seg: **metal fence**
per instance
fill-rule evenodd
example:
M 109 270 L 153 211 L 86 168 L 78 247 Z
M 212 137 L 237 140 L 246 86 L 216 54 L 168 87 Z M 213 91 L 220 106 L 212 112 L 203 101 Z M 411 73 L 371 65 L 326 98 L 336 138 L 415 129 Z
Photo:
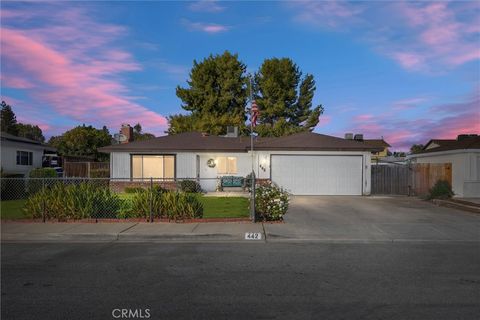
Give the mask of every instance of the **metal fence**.
M 160 178 L 138 179 L 88 178 L 0 178 L 1 188 L 0 193 L 2 218 L 22 215 L 26 218 L 31 218 L 43 221 L 54 220 L 61 221 L 83 219 L 138 219 L 148 221 L 163 219 L 179 220 L 201 218 L 208 203 L 204 198 L 211 196 L 224 196 L 250 198 L 252 181 L 250 178 L 229 177 L 220 177 L 216 178 L 184 178 L 166 179 Z M 221 217 L 224 209 L 212 206 L 209 213 Z M 248 204 L 251 200 L 240 202 L 247 205 L 246 212 L 248 217 Z M 16 210 L 16 212 L 3 212 L 6 210 Z

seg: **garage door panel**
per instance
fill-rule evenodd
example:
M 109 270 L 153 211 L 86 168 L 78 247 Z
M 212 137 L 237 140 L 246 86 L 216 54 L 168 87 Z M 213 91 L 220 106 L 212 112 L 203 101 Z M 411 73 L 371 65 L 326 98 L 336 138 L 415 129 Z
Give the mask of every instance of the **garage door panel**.
M 302 156 L 276 155 L 272 155 L 272 161 L 271 165 L 272 175 L 272 181 L 286 189 L 293 194 L 300 195 L 362 195 L 362 156 L 314 156 L 308 155 Z

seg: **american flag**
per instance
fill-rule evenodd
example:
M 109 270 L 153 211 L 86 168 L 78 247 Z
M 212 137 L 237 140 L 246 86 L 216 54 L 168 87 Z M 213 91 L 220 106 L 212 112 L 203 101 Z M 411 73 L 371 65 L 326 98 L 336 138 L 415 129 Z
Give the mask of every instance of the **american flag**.
M 256 125 L 259 112 L 258 107 L 255 100 L 253 100 L 251 104 L 251 122 L 253 127 L 257 126 Z

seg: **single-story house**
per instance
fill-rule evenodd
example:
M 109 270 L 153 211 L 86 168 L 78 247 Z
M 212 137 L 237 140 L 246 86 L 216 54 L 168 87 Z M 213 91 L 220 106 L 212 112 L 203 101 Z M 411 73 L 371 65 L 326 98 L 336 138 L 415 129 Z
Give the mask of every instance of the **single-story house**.
M 392 146 L 389 144 L 382 138 L 383 139 L 365 139 L 364 141 L 366 144 L 376 148 L 380 148 L 381 150 L 376 152 L 372 152 L 372 162 L 377 162 L 382 159 L 387 157 L 388 155 L 388 148 Z
M 447 140 L 433 139 L 428 142 L 420 153 L 414 154 L 408 156 L 412 163 L 451 163 L 452 167 L 452 187 L 453 191 L 457 197 L 480 197 L 480 136 L 476 135 L 460 135 L 455 139 Z
M 255 138 L 253 155 L 251 149 L 250 137 L 226 136 L 215 136 L 194 132 L 165 136 L 143 141 L 139 141 L 100 148 L 101 152 L 110 153 L 110 166 L 111 178 L 130 180 L 150 178 L 177 179 L 197 179 L 205 191 L 215 191 L 218 178 L 224 176 L 237 176 L 246 177 L 253 169 L 258 179 L 268 179 L 296 195 L 370 195 L 371 172 L 370 167 L 371 152 L 378 150 L 360 141 L 350 140 L 308 132 L 275 138 Z
M 4 174 L 19 174 L 27 176 L 32 169 L 42 167 L 42 158 L 46 152 L 55 152 L 57 149 L 37 141 L 21 137 L 18 137 L 8 133 L 2 132 L 0 133 L 1 141 L 1 167 Z

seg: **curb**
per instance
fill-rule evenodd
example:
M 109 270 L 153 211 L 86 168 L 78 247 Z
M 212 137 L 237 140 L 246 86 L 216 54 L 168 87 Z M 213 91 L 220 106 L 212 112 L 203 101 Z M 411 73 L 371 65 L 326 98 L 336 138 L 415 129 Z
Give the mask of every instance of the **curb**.
M 3 242 L 30 242 L 53 241 L 78 242 L 107 242 L 116 241 L 118 238 L 118 233 L 102 234 L 94 233 L 96 234 L 84 233 L 73 234 L 57 233 L 29 234 L 23 233 L 2 233 L 1 240 Z
M 1 242 L 115 242 L 113 241 L 122 242 L 247 242 L 266 243 L 264 235 L 261 240 L 253 241 L 244 239 L 244 234 L 193 234 L 189 233 L 185 234 L 141 234 L 109 233 L 99 234 L 79 233 L 75 234 L 53 233 L 34 234 L 18 233 L 2 233 Z
M 468 212 L 480 214 L 480 207 L 472 203 L 469 203 L 465 201 L 444 200 L 438 199 L 431 200 L 435 205 L 445 207 L 453 208 L 458 209 L 464 211 L 468 211 Z

